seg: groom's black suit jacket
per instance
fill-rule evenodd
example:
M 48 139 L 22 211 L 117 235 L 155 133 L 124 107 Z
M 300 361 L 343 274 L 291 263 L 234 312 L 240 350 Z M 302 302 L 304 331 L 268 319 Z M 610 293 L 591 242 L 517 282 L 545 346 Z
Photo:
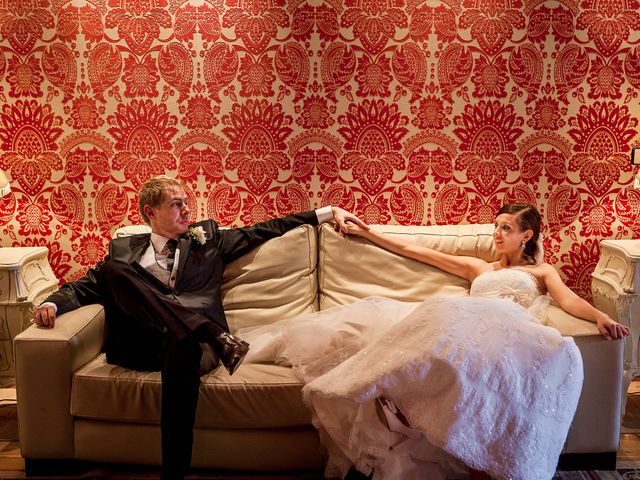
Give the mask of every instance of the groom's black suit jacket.
M 175 286 L 171 289 L 157 282 L 158 289 L 174 296 L 181 304 L 219 324 L 224 330 L 228 328 L 221 297 L 221 285 L 225 265 L 240 257 L 267 240 L 277 237 L 291 229 L 304 224 L 318 225 L 316 211 L 309 211 L 271 220 L 248 227 L 233 229 L 219 229 L 215 221 L 209 220 L 196 223 L 192 227 L 203 226 L 207 240 L 203 245 L 187 234 L 180 238 L 178 247 L 180 251 Z M 104 305 L 110 332 L 128 337 L 112 343 L 111 348 L 144 348 L 143 344 L 158 336 L 159 332 L 133 325 L 125 332 L 113 332 L 109 313 L 108 296 L 103 294 L 104 284 L 101 280 L 100 269 L 107 262 L 114 260 L 137 266 L 137 270 L 144 275 L 145 271 L 137 263 L 150 244 L 150 234 L 140 234 L 110 240 L 108 256 L 94 268 L 90 269 L 85 276 L 76 281 L 66 283 L 44 301 L 56 303 L 58 315 L 86 305 L 98 303 Z M 108 358 L 110 351 L 109 339 L 113 336 L 108 334 L 106 347 Z M 116 358 L 127 352 L 112 352 L 112 357 Z M 156 279 L 149 274 L 152 282 Z

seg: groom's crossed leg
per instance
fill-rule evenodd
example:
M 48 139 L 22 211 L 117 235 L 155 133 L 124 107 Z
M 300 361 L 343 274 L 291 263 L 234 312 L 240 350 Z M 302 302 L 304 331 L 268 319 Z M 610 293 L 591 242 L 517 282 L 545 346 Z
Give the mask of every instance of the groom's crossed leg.
M 163 480 L 183 478 L 190 465 L 193 440 L 193 432 L 200 385 L 202 348 L 200 342 L 208 342 L 232 374 L 248 350 L 247 344 L 229 334 L 218 324 L 182 305 L 172 294 L 172 289 L 149 278 L 133 266 L 123 262 L 113 261 L 106 263 L 100 270 L 103 283 L 108 291 L 104 292 L 108 324 L 107 361 L 129 368 L 144 370 L 160 370 L 162 382 L 161 428 L 163 464 Z

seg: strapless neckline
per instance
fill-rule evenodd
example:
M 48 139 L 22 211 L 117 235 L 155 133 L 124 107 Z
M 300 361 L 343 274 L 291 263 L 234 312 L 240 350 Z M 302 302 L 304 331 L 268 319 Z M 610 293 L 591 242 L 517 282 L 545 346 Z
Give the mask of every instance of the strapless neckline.
M 476 277 L 472 283 L 470 291 L 471 296 L 509 299 L 528 309 L 534 301 L 541 293 L 537 278 L 531 272 L 517 267 L 486 271 Z

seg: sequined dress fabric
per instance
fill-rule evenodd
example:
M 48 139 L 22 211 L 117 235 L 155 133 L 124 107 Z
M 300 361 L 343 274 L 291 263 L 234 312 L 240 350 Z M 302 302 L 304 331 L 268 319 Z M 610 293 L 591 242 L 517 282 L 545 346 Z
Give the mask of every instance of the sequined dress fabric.
M 326 477 L 344 477 L 352 465 L 375 480 L 402 480 L 467 478 L 469 466 L 500 479 L 551 479 L 577 405 L 583 380 L 582 359 L 573 339 L 562 337 L 558 331 L 541 323 L 548 297 L 539 293 L 537 281 L 530 273 L 516 268 L 485 272 L 474 280 L 468 297 L 431 297 L 417 306 L 378 297 L 361 300 L 354 304 L 300 317 L 270 327 L 238 332 L 253 345 L 251 361 L 270 361 L 293 366 L 305 384 L 302 395 L 314 413 L 314 422 L 329 453 Z M 411 428 L 389 426 L 380 407 L 379 396 L 401 411 Z

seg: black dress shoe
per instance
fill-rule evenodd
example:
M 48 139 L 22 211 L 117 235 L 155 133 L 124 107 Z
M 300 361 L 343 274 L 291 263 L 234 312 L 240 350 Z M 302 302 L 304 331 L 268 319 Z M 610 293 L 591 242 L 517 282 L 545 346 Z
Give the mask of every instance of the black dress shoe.
M 216 336 L 215 342 L 212 346 L 231 376 L 241 364 L 249 350 L 249 344 L 246 342 L 226 332 L 223 332 Z

